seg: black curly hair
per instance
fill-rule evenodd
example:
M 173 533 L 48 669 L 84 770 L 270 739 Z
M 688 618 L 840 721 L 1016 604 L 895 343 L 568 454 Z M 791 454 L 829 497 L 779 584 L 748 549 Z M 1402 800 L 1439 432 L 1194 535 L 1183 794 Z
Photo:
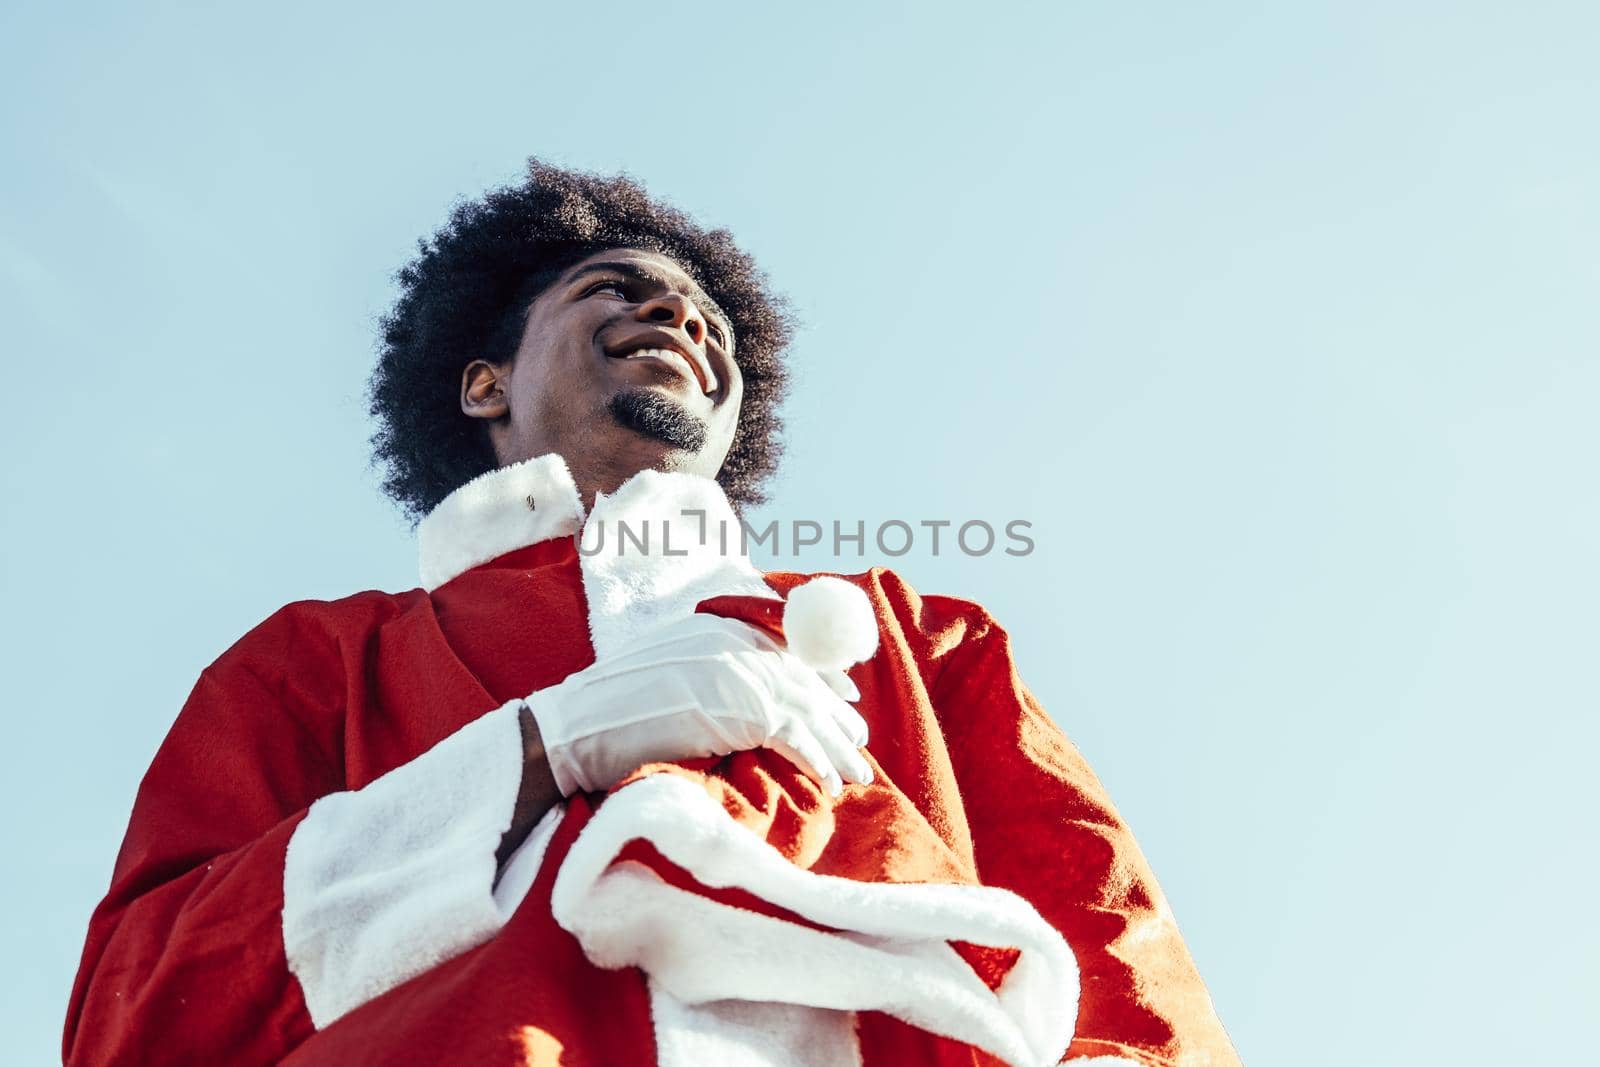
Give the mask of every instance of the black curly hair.
M 482 421 L 463 414 L 458 403 L 462 367 L 476 358 L 505 363 L 517 352 L 527 308 L 564 270 L 592 254 L 611 248 L 637 248 L 669 256 L 703 287 L 732 323 L 745 390 L 734 439 L 717 479 L 735 506 L 760 502 L 782 451 L 778 406 L 788 387 L 784 356 L 794 325 L 787 303 L 770 291 L 764 276 L 724 229 L 706 230 L 677 209 L 653 199 L 627 176 L 608 177 L 564 169 L 530 158 L 527 180 L 457 206 L 444 226 L 429 239 L 420 240 L 418 255 L 395 274 L 401 293 L 383 322 L 380 353 L 369 387 L 374 462 L 386 468 L 383 488 L 415 523 L 455 488 L 498 464 Z

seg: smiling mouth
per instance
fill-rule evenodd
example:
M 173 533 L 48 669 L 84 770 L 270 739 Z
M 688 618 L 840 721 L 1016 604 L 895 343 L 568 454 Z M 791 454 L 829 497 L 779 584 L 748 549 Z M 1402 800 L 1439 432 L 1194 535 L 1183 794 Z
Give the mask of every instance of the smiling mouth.
M 705 369 L 696 361 L 675 349 L 654 347 L 645 347 L 613 355 L 609 358 L 628 360 L 645 359 L 663 363 L 678 371 L 686 380 L 696 383 L 702 393 L 710 394 L 715 386 L 707 378 Z

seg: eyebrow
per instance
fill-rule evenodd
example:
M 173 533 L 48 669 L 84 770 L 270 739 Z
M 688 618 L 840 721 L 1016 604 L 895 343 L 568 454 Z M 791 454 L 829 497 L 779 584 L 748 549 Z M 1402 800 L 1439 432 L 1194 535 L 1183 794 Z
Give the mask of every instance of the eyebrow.
M 699 307 L 716 315 L 727 332 L 732 333 L 731 320 L 721 307 L 691 279 L 683 287 L 676 287 L 660 273 L 637 263 L 625 261 L 604 261 L 585 265 L 572 273 L 567 280 L 568 285 L 588 275 L 598 273 L 618 273 L 640 281 L 653 283 L 687 296 Z

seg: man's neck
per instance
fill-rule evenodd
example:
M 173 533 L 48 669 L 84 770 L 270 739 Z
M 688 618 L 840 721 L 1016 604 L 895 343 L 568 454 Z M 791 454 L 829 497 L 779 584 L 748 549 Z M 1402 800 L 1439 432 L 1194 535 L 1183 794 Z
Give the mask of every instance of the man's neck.
M 651 469 L 666 472 L 700 473 L 693 469 L 692 458 L 675 451 L 664 450 L 657 446 L 648 450 L 643 448 L 618 455 L 563 457 L 566 461 L 585 511 L 592 511 L 598 494 L 612 495 L 627 481 L 642 470 Z

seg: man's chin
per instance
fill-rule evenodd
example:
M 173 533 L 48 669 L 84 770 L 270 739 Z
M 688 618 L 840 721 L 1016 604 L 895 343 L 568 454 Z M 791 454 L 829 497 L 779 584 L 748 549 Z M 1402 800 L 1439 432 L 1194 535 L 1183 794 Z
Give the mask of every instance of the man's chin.
M 698 454 L 706 445 L 709 430 L 705 422 L 666 392 L 651 388 L 637 387 L 616 392 L 609 400 L 608 409 L 618 424 L 662 446 L 685 453 Z

